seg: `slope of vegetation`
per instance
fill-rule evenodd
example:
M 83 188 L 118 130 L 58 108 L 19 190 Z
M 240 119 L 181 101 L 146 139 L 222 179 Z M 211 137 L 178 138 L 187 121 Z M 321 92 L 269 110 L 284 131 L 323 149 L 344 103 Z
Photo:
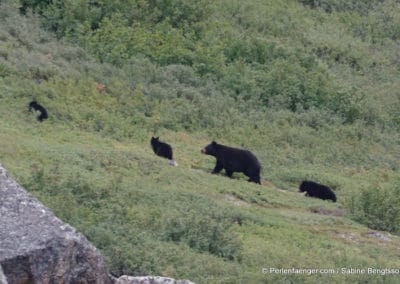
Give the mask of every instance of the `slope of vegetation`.
M 142 0 L 98 1 L 76 0 L 64 1 L 0 0 L 0 161 L 19 182 L 64 220 L 82 231 L 106 256 L 111 273 L 137 275 L 153 274 L 190 279 L 199 283 L 217 283 L 338 282 L 397 283 L 399 275 L 341 273 L 341 268 L 399 268 L 400 220 L 400 120 L 399 67 L 400 7 L 396 1 L 327 1 L 224 1 Z M 215 164 L 213 158 L 200 154 L 200 149 L 214 139 L 225 144 L 250 149 L 261 160 L 263 185 L 250 184 L 242 174 L 235 174 L 233 179 L 209 173 Z M 334 188 L 338 198 L 337 204 L 303 197 L 296 191 L 302 179 L 313 179 Z M 158 135 L 173 146 L 179 167 L 173 167 L 152 153 L 149 143 L 151 135 Z M 263 273 L 262 268 L 285 268 L 334 269 L 331 273 L 285 274 Z M 49 119 L 40 124 L 26 107 L 33 98 L 48 108 Z M 96 88 L 100 83 L 105 85 L 105 92 Z

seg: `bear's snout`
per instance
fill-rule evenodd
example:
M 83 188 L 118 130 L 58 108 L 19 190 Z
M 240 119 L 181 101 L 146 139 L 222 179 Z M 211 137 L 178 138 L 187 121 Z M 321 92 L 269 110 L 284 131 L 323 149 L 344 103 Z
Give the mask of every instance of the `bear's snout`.
M 204 147 L 202 150 L 201 148 L 201 153 L 206 154 L 206 151 Z

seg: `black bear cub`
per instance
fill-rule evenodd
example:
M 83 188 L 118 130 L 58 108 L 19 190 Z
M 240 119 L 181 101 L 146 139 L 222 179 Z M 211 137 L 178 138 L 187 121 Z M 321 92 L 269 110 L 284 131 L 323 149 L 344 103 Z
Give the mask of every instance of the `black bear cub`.
M 300 186 L 299 188 L 300 192 L 306 192 L 306 196 L 318 198 L 325 200 L 331 200 L 335 203 L 337 199 L 335 193 L 327 186 L 311 181 L 303 181 Z
M 173 153 L 172 148 L 169 144 L 159 141 L 159 137 L 152 137 L 151 140 L 151 145 L 153 150 L 155 154 L 161 157 L 165 158 L 169 160 L 170 165 L 176 166 L 178 165 L 176 161 L 173 160 Z
M 225 169 L 225 172 L 228 177 L 232 177 L 233 172 L 241 172 L 249 177 L 249 181 L 261 184 L 260 178 L 260 174 L 261 166 L 258 160 L 254 154 L 247 150 L 230 147 L 223 145 L 214 141 L 208 145 L 200 151 L 204 154 L 214 156 L 216 159 L 216 165 L 212 172 L 213 174 L 218 173 L 223 169 Z
M 40 113 L 40 114 L 37 118 L 37 120 L 41 122 L 46 119 L 48 118 L 47 110 L 41 105 L 36 102 L 37 101 L 31 101 L 29 105 L 29 110 L 31 113 L 32 109 L 32 107 L 35 111 L 39 111 Z

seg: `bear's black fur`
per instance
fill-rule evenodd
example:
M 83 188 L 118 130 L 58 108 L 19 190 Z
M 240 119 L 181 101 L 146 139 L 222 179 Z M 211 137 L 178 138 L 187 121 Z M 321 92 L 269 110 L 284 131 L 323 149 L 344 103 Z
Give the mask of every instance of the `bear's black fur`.
M 225 172 L 228 177 L 231 177 L 234 172 L 241 172 L 249 177 L 249 181 L 261 184 L 260 178 L 260 174 L 261 166 L 258 160 L 254 154 L 247 150 L 230 147 L 223 145 L 219 144 L 213 140 L 212 143 L 208 145 L 200 151 L 204 154 L 214 156 L 216 159 L 216 165 L 212 172 L 213 174 L 218 173 L 223 169 L 225 169 Z
M 300 192 L 306 192 L 306 196 L 318 198 L 325 200 L 331 200 L 335 203 L 337 199 L 335 193 L 327 186 L 311 181 L 303 181 L 300 186 L 299 188 Z
M 163 157 L 169 160 L 171 165 L 177 166 L 176 160 L 175 162 L 173 159 L 173 153 L 172 148 L 169 144 L 159 141 L 159 137 L 152 137 L 151 140 L 151 145 L 153 150 L 155 154 L 161 157 Z
M 40 113 L 40 114 L 37 118 L 37 120 L 41 122 L 46 119 L 48 118 L 48 114 L 46 109 L 41 105 L 36 102 L 37 101 L 31 101 L 29 105 L 29 110 L 31 113 L 32 109 L 32 107 L 35 111 L 39 111 Z

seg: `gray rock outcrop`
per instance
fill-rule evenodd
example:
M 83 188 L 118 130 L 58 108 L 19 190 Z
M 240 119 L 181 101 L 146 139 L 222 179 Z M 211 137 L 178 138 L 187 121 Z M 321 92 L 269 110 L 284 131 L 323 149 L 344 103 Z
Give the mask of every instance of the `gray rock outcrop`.
M 74 228 L 58 219 L 53 213 L 7 175 L 6 171 L 0 164 L 0 283 L 86 283 L 96 283 L 107 284 L 112 282 L 106 271 L 105 262 L 99 251 L 80 233 Z

